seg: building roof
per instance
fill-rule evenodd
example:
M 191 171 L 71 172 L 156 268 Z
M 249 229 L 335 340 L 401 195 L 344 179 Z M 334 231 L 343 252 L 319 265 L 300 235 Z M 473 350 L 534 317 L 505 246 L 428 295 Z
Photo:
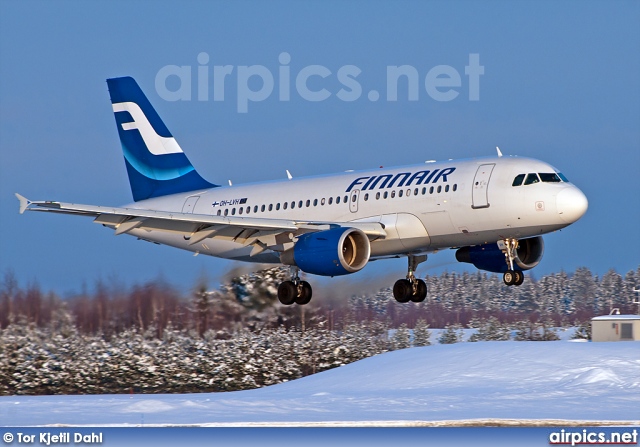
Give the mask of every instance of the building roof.
M 607 315 L 599 316 L 592 318 L 592 321 L 615 320 L 640 320 L 640 315 L 631 315 L 633 314 L 623 315 L 616 314 L 614 315 Z

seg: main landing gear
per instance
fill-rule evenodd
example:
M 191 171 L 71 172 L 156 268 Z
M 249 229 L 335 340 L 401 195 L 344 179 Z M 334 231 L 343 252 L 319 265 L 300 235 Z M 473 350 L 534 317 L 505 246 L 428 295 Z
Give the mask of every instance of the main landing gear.
M 505 260 L 509 269 L 504 273 L 503 278 L 504 283 L 508 286 L 514 285 L 518 286 L 522 284 L 524 280 L 524 275 L 522 271 L 518 270 L 514 270 L 513 261 L 517 255 L 518 241 L 517 239 L 506 239 L 503 241 L 506 248 L 502 249 L 505 254 Z
M 418 256 L 408 255 L 408 271 L 406 279 L 400 279 L 394 284 L 393 291 L 394 298 L 401 303 L 406 303 L 410 301 L 415 302 L 421 302 L 425 300 L 427 295 L 427 287 L 425 282 L 421 279 L 417 279 L 414 273 L 418 265 L 426 260 L 427 256 L 426 255 Z
M 312 288 L 308 282 L 300 280 L 299 275 L 299 269 L 296 267 L 292 267 L 292 280 L 288 280 L 281 283 L 278 288 L 277 295 L 280 302 L 285 305 L 291 305 L 295 303 L 300 305 L 304 305 L 309 303 L 312 297 Z

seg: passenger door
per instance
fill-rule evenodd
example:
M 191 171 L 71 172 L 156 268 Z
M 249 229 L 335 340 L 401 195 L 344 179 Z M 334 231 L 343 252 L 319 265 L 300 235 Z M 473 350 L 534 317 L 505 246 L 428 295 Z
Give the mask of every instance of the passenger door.
M 496 164 L 484 164 L 479 166 L 475 175 L 472 187 L 472 209 L 486 208 L 490 206 L 488 198 L 488 187 L 491 175 Z

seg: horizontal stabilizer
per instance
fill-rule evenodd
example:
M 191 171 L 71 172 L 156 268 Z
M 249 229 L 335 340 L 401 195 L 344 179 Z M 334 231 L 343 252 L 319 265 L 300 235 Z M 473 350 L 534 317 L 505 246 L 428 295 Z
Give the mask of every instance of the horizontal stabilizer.
M 17 193 L 15 193 L 15 195 L 18 199 L 20 203 L 19 211 L 21 215 L 22 214 L 25 213 L 24 212 L 28 207 L 31 203 L 28 199 L 21 195 Z

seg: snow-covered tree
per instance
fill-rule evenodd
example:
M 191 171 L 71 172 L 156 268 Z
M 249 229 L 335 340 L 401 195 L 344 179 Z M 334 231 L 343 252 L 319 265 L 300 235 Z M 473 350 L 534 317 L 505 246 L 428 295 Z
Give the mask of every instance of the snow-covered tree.
M 431 333 L 428 328 L 429 328 L 429 324 L 427 324 L 425 320 L 419 319 L 416 324 L 413 330 L 413 346 L 419 347 L 423 346 L 427 346 L 431 345 L 430 337 Z
M 486 341 L 500 341 L 509 340 L 511 337 L 511 330 L 509 326 L 500 322 L 497 318 L 492 316 L 485 320 L 476 319 L 472 319 L 468 327 L 478 330 L 469 338 L 469 342 Z
M 463 334 L 461 326 L 457 324 L 452 324 L 454 325 L 449 325 L 445 326 L 445 331 L 443 331 L 437 341 L 441 344 L 451 344 L 461 342 L 463 339 Z
M 592 335 L 591 330 L 591 322 L 590 320 L 580 324 L 577 328 L 573 336 L 572 335 L 572 339 L 580 339 L 591 340 Z
M 549 320 L 538 322 L 534 322 L 530 320 L 520 320 L 515 325 L 516 332 L 515 339 L 517 341 L 550 341 L 559 339 L 556 329 L 553 327 L 553 323 Z
M 395 330 L 391 338 L 391 345 L 393 350 L 405 349 L 411 347 L 410 338 L 410 333 L 406 324 L 402 323 L 399 328 Z

